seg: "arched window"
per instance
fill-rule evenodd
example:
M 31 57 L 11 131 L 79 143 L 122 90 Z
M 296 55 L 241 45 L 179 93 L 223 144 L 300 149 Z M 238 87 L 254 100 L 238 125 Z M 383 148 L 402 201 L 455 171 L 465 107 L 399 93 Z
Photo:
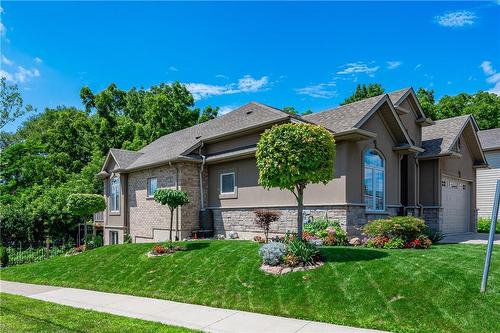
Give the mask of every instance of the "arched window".
M 366 151 L 364 154 L 364 199 L 367 210 L 374 211 L 385 211 L 385 163 L 383 157 L 378 151 L 372 149 Z
M 119 212 L 120 210 L 120 180 L 119 176 L 113 176 L 110 182 L 110 210 L 113 212 Z

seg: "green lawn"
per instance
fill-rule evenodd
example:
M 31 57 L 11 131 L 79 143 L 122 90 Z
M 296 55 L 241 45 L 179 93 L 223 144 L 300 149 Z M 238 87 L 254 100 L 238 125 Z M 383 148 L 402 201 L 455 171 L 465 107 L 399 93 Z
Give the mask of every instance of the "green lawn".
M 147 258 L 144 254 L 151 248 L 151 244 L 129 244 L 104 247 L 71 257 L 58 257 L 42 262 L 11 267 L 1 271 L 1 279 L 89 289 L 153 297 L 185 302 L 321 321 L 352 326 L 375 328 L 398 332 L 500 332 L 500 248 L 496 246 L 493 255 L 488 294 L 482 295 L 479 291 L 485 247 L 477 245 L 437 245 L 428 250 L 382 250 L 346 247 L 323 248 L 322 252 L 327 258 L 327 264 L 315 270 L 278 276 L 267 275 L 259 270 L 258 243 L 244 241 L 199 241 L 185 243 L 189 250 L 165 257 Z
M 122 333 L 129 332 L 131 333 L 140 332 L 183 333 L 196 332 L 192 330 L 164 325 L 162 324 L 108 314 L 87 310 L 74 308 L 67 306 L 36 300 L 25 297 L 0 293 L 0 332 L 6 333 L 41 332 L 48 332 L 52 333 L 61 332 L 116 332 Z

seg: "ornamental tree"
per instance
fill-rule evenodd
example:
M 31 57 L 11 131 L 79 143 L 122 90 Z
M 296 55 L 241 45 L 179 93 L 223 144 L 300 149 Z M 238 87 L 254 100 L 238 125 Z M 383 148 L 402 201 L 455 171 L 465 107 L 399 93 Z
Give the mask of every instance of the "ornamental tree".
M 98 194 L 87 194 L 77 193 L 69 195 L 67 203 L 67 207 L 70 212 L 75 216 L 79 216 L 87 220 L 90 220 L 93 214 L 103 211 L 106 209 L 105 201 L 103 196 Z
M 183 191 L 179 190 L 171 189 L 157 189 L 154 194 L 154 200 L 159 203 L 163 205 L 167 205 L 170 211 L 170 230 L 169 235 L 170 237 L 169 248 L 173 248 L 172 240 L 173 218 L 173 213 L 176 208 L 184 205 L 190 202 L 187 193 Z
M 264 209 L 259 209 L 254 211 L 256 224 L 264 230 L 265 240 L 266 244 L 268 241 L 268 237 L 271 223 L 272 223 L 278 220 L 281 214 L 279 211 L 270 210 Z
M 326 183 L 333 179 L 335 153 L 335 141 L 332 134 L 323 127 L 315 125 L 302 123 L 298 124 L 290 123 L 274 126 L 263 133 L 257 145 L 256 158 L 259 171 L 259 183 L 267 189 L 275 187 L 291 191 L 297 200 L 298 210 L 297 221 L 298 237 L 302 238 L 303 201 L 304 191 L 309 183 Z

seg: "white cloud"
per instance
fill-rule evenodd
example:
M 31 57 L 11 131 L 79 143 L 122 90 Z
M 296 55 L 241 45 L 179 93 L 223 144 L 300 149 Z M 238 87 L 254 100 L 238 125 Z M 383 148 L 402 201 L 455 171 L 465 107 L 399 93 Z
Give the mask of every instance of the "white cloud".
M 350 74 L 354 75 L 358 73 L 364 73 L 370 76 L 373 76 L 375 72 L 379 69 L 379 66 L 375 66 L 371 67 L 367 64 L 363 62 L 357 62 L 353 63 L 349 63 L 343 66 L 345 68 L 342 70 L 337 72 L 337 74 Z
M 13 80 L 13 78 L 11 74 L 1 69 L 0 70 L 0 78 L 4 78 L 8 81 L 12 82 Z
M 244 77 L 239 79 L 238 82 L 238 89 L 242 92 L 255 92 L 266 86 L 269 82 L 269 78 L 266 76 L 264 76 L 259 79 L 255 79 L 249 75 L 245 75 Z
M 483 61 L 480 66 L 485 74 L 487 75 L 491 75 L 495 73 L 494 69 L 493 69 L 491 61 Z
M 225 75 L 221 74 L 218 74 L 214 77 L 224 79 L 229 79 L 229 77 Z
M 219 107 L 218 114 L 218 116 L 221 116 L 226 114 L 232 111 L 238 107 L 232 105 L 228 105 L 226 106 Z
M 417 64 L 414 69 L 415 70 L 417 70 L 421 68 L 422 66 L 422 64 Z
M 487 77 L 486 81 L 489 83 L 494 85 L 494 87 L 488 90 L 489 92 L 494 93 L 498 95 L 500 95 L 500 73 L 497 73 L 497 72 L 492 65 L 491 61 L 483 61 L 480 66 Z
M 14 63 L 14 62 L 3 55 L 1 55 L 1 62 L 9 66 L 13 65 Z
M 40 64 L 44 61 L 40 58 L 38 57 L 36 57 L 33 59 L 35 63 Z
M 463 10 L 462 11 L 450 12 L 444 15 L 435 17 L 436 22 L 441 25 L 447 27 L 462 27 L 468 25 L 473 25 L 477 17 L 474 12 Z
M 0 22 L 0 36 L 2 36 L 2 37 L 6 35 L 6 29 L 2 22 Z
M 185 84 L 188 90 L 192 93 L 195 100 L 206 98 L 212 96 L 232 94 L 248 92 L 254 92 L 261 91 L 269 85 L 269 79 L 267 76 L 263 76 L 259 79 L 254 79 L 251 75 L 246 75 L 239 79 L 237 83 L 232 83 L 224 85 L 214 85 L 202 83 L 187 83 Z
M 0 70 L 0 76 L 6 78 L 6 80 L 15 83 L 23 83 L 27 82 L 33 78 L 39 77 L 40 76 L 40 72 L 37 68 L 27 69 L 21 66 L 18 66 L 16 71 L 12 73 L 4 70 Z
M 41 76 L 40 75 L 40 73 L 38 69 L 34 68 L 30 70 L 26 69 L 22 66 L 18 66 L 18 69 L 14 76 L 17 82 L 23 83 L 32 78 Z
M 337 95 L 337 91 L 332 87 L 336 86 L 335 82 L 331 82 L 327 83 L 322 83 L 301 88 L 295 89 L 296 93 L 300 95 L 306 95 L 315 98 L 321 98 L 328 99 L 333 97 Z
M 170 66 L 169 69 L 170 71 L 174 71 L 175 72 L 179 71 L 179 69 L 173 66 Z
M 390 70 L 395 69 L 401 66 L 402 64 L 402 62 L 400 61 L 387 61 L 387 68 Z

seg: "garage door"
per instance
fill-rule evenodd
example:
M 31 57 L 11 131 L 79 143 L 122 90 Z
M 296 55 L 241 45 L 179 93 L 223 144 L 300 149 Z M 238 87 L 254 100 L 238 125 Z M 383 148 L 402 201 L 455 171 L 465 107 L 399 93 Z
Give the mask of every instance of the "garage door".
M 452 233 L 458 233 L 467 232 L 470 218 L 470 195 L 471 191 L 469 182 L 445 176 L 442 176 L 442 181 L 441 185 L 442 193 L 443 223 L 442 232 L 447 234 Z

